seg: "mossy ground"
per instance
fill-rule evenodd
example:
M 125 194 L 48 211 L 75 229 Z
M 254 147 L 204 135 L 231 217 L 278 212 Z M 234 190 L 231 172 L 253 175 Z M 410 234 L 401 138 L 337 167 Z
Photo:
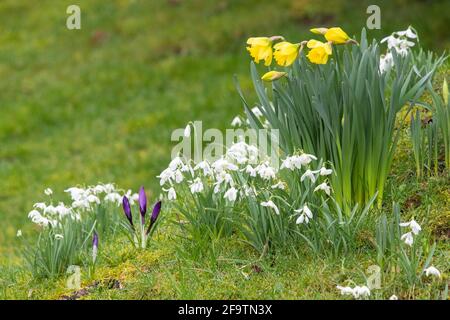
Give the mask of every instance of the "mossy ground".
M 291 39 L 305 40 L 310 26 L 326 24 L 340 25 L 351 34 L 357 34 L 365 23 L 367 2 L 349 5 L 344 1 L 333 1 L 333 6 L 322 5 L 324 1 L 291 0 L 269 1 L 126 1 L 78 1 L 82 11 L 82 30 L 70 31 L 65 28 L 66 9 L 72 0 L 24 2 L 5 0 L 0 3 L 1 26 L 0 31 L 0 219 L 0 299 L 57 299 L 74 293 L 66 288 L 66 278 L 47 280 L 33 279 L 23 264 L 15 234 L 21 228 L 26 235 L 34 231 L 26 216 L 33 203 L 42 200 L 45 186 L 60 191 L 72 185 L 112 181 L 127 189 L 147 185 L 154 197 L 159 191 L 156 176 L 170 159 L 170 132 L 192 120 L 203 120 L 205 126 L 225 129 L 235 114 L 243 112 L 231 78 L 236 74 L 251 100 L 252 90 L 248 69 L 249 58 L 245 49 L 245 39 L 250 35 L 282 34 Z M 246 245 L 233 238 L 216 243 L 213 260 L 210 252 L 198 259 L 191 259 L 174 226 L 167 224 L 160 231 L 150 250 L 144 252 L 132 250 L 124 238 L 109 244 L 103 243 L 99 265 L 92 280 L 83 275 L 83 287 L 91 287 L 82 299 L 163 299 L 167 298 L 218 299 L 226 298 L 327 299 L 340 298 L 335 286 L 348 279 L 363 284 L 365 269 L 374 262 L 374 251 L 369 245 L 346 257 L 324 259 L 316 258 L 300 247 L 298 254 L 281 253 L 262 259 Z M 400 203 L 406 217 L 424 218 L 429 209 L 427 228 L 439 245 L 433 263 L 449 273 L 450 181 L 445 175 L 416 182 L 411 147 L 405 133 L 400 142 L 389 181 L 383 210 L 390 212 L 392 200 Z M 412 24 L 418 29 L 423 46 L 440 52 L 448 46 L 448 5 L 443 1 L 424 4 L 420 1 L 409 3 L 406 10 L 402 1 L 380 1 L 383 18 L 383 30 L 368 33 L 377 38 Z M 375 294 L 384 299 L 395 293 L 402 298 L 436 298 L 445 280 L 439 283 L 430 283 L 422 289 L 405 288 L 393 282 Z M 118 280 L 122 288 L 114 288 L 107 279 Z M 434 19 L 422 19 L 424 12 L 428 12 Z M 448 73 L 448 63 L 439 77 Z

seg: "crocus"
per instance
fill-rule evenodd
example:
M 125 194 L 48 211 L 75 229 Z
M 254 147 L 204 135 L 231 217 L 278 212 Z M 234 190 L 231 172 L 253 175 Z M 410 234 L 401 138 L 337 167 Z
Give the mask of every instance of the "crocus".
M 147 209 L 147 200 L 144 188 L 142 185 L 139 192 L 139 206 L 141 217 L 141 221 L 143 226 L 145 223 L 145 216 Z
M 97 257 L 98 247 L 98 240 L 99 242 L 98 234 L 95 232 L 94 231 L 92 245 L 93 246 L 92 251 L 93 262 L 95 263 Z
M 159 201 L 154 205 L 152 213 L 150 220 L 150 223 L 147 230 L 146 234 L 148 235 L 150 232 L 152 227 L 156 221 L 159 215 L 161 210 L 162 203 L 163 202 Z
M 124 195 L 122 203 L 123 205 L 123 209 L 126 217 L 130 223 L 130 225 L 134 228 L 133 222 L 132 219 L 131 209 L 129 201 L 127 197 L 125 196 Z

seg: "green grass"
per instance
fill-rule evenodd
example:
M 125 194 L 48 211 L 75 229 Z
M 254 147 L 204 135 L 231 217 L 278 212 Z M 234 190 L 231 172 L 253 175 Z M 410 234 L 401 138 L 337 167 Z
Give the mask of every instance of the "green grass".
M 365 9 L 370 1 L 351 6 L 340 0 L 337 7 L 321 11 L 323 1 L 290 0 L 270 1 L 251 0 L 193 1 L 78 1 L 82 12 L 82 30 L 70 31 L 65 28 L 66 8 L 73 0 L 27 2 L 5 0 L 0 3 L 0 222 L 0 298 L 57 298 L 66 293 L 64 280 L 35 281 L 22 266 L 15 234 L 21 228 L 26 235 L 33 230 L 27 216 L 33 203 L 44 199 L 43 190 L 47 187 L 60 191 L 72 185 L 112 181 L 122 187 L 136 189 L 141 185 L 147 186 L 154 200 L 159 192 L 156 176 L 169 161 L 171 147 L 170 134 L 175 128 L 182 127 L 190 120 L 203 120 L 205 127 L 226 128 L 235 114 L 243 111 L 231 77 L 237 74 L 245 91 L 253 99 L 245 41 L 248 36 L 282 34 L 293 41 L 306 39 L 309 27 L 319 24 L 340 25 L 351 34 L 358 34 L 366 19 Z M 363 282 L 361 274 L 372 261 L 372 252 L 360 252 L 339 261 L 314 260 L 306 253 L 300 257 L 279 254 L 274 259 L 260 262 L 263 272 L 253 273 L 245 265 L 258 258 L 249 248 L 233 239 L 218 246 L 221 259 L 218 266 L 208 265 L 208 259 L 193 263 L 178 259 L 175 232 L 168 226 L 155 244 L 155 250 L 142 255 L 118 244 L 107 246 L 112 260 L 100 263 L 97 279 L 117 278 L 125 285 L 122 291 L 99 285 L 85 298 L 339 298 L 334 286 L 349 278 Z M 416 183 L 410 145 L 406 137 L 400 146 L 387 192 L 385 210 L 390 210 L 391 200 L 398 200 L 407 211 L 404 216 L 421 216 L 431 206 L 430 225 L 441 239 L 437 261 L 448 268 L 448 223 L 450 215 L 449 181 L 442 178 Z M 398 1 L 381 1 L 383 30 L 368 33 L 377 38 L 413 24 L 418 30 L 424 45 L 439 52 L 448 47 L 448 6 L 442 1 L 408 4 L 408 10 L 394 10 L 405 3 Z M 421 19 L 425 10 L 434 18 Z M 427 298 L 427 292 L 418 292 L 416 297 Z M 248 280 L 241 272 L 250 274 Z

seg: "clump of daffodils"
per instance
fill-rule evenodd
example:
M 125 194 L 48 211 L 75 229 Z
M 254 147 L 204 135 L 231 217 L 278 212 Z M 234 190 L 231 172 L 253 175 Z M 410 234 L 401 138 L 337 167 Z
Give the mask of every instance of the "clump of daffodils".
M 306 56 L 313 64 L 326 64 L 329 58 L 332 54 L 332 45 L 351 44 L 356 44 L 357 42 L 349 37 L 347 33 L 339 27 L 333 27 L 331 28 L 315 28 L 311 29 L 312 33 L 321 35 L 327 40 L 323 42 L 315 39 L 307 40 L 297 43 L 292 43 L 285 40 L 282 36 L 264 37 L 252 37 L 247 40 L 247 49 L 256 63 L 263 61 L 266 66 L 271 66 L 273 58 L 279 66 L 286 67 L 292 65 L 306 46 L 310 50 Z M 262 80 L 267 81 L 272 81 L 277 80 L 288 74 L 286 72 L 271 70 L 262 76 Z
M 406 56 L 410 52 L 410 48 L 415 47 L 415 42 L 418 38 L 417 34 L 413 28 L 410 25 L 406 30 L 400 31 L 395 32 L 381 40 L 381 43 L 387 43 L 387 53 L 381 56 L 380 61 L 380 72 L 383 73 L 391 69 L 394 65 L 394 61 L 392 51 L 393 50 L 402 57 Z

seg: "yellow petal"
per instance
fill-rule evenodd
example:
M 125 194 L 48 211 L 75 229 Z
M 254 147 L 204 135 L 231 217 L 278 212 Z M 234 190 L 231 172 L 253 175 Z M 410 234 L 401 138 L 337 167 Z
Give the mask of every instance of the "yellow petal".
M 324 35 L 327 40 L 332 42 L 335 44 L 343 44 L 347 42 L 351 38 L 339 27 L 335 27 L 328 29 L 328 31 Z

